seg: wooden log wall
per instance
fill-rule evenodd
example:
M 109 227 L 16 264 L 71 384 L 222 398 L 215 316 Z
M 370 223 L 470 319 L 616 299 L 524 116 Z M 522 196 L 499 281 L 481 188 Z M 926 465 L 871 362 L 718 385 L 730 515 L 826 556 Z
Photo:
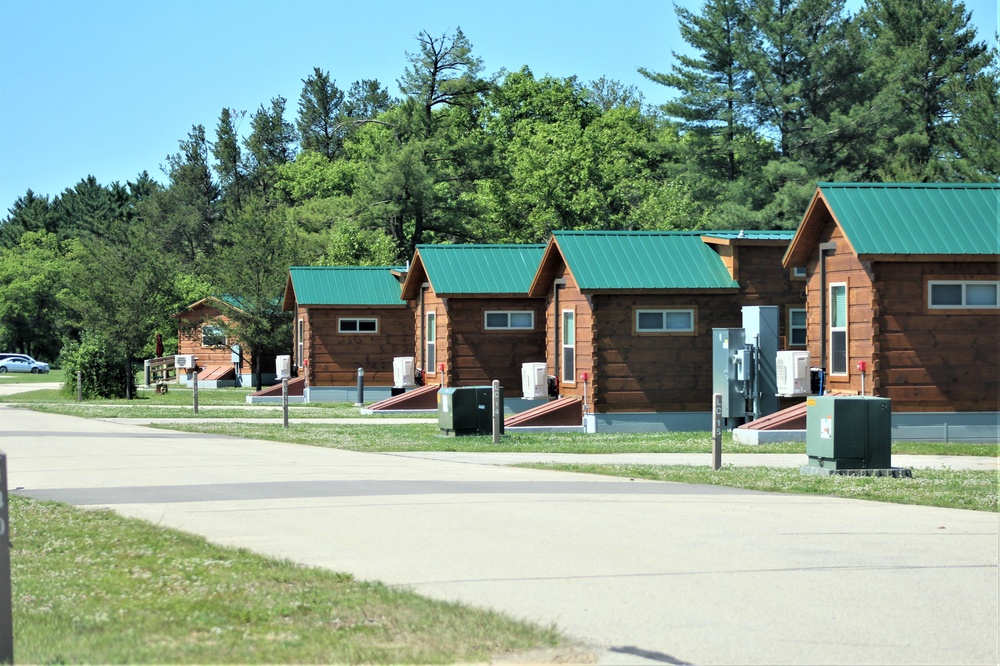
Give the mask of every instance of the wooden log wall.
M 395 357 L 413 356 L 414 322 L 410 307 L 351 307 L 311 306 L 297 308 L 297 317 L 304 320 L 305 357 L 308 361 L 308 381 L 310 386 L 356 386 L 358 368 L 364 368 L 366 385 L 390 387 L 393 383 L 393 361 Z M 378 333 L 339 333 L 338 321 L 342 318 L 378 318 Z

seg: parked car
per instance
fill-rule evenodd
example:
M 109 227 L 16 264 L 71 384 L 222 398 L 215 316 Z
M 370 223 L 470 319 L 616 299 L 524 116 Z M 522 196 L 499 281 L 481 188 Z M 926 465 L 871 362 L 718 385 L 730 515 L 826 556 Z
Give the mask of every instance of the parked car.
M 11 372 L 20 372 L 36 374 L 41 373 L 48 373 L 50 370 L 49 364 L 38 361 L 27 355 L 14 355 L 12 354 L 0 360 L 0 374 Z

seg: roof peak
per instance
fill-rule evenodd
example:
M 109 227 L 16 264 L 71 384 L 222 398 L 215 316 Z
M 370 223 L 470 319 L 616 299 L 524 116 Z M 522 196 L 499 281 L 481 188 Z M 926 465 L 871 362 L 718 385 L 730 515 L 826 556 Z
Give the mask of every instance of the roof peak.
M 938 183 L 904 182 L 876 183 L 868 182 L 818 182 L 817 187 L 821 189 L 826 188 L 885 189 L 1000 189 L 1000 183 Z

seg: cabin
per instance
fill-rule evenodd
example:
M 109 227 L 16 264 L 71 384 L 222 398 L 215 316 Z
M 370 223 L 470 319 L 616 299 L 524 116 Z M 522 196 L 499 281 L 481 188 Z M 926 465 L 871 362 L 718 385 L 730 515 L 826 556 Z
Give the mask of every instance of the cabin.
M 820 183 L 784 257 L 784 266 L 805 266 L 807 278 L 807 338 L 812 365 L 824 368 L 828 390 L 857 394 L 865 381 L 865 394 L 892 399 L 894 438 L 998 440 L 1000 377 L 1000 184 Z
M 227 308 L 235 305 L 214 297 L 208 297 L 194 303 L 175 316 L 178 320 L 178 355 L 191 355 L 195 357 L 199 369 L 198 378 L 200 388 L 215 388 L 252 385 L 251 367 L 251 357 L 241 354 L 239 341 L 226 332 L 231 322 L 222 312 Z M 190 371 L 178 370 L 178 380 L 182 383 L 190 383 L 194 374 Z
M 743 305 L 780 306 L 780 334 L 786 345 L 806 344 L 798 326 L 805 306 L 804 279 L 780 263 L 793 232 L 634 232 L 554 231 L 527 294 L 545 300 L 546 360 L 550 373 L 557 378 L 559 395 L 583 397 L 586 411 L 593 411 L 600 431 L 708 430 L 713 389 L 713 328 L 740 327 Z
M 402 267 L 334 267 L 290 267 L 282 308 L 294 313 L 292 362 L 297 375 L 304 378 L 304 402 L 356 401 L 359 368 L 364 371 L 364 398 L 368 401 L 390 397 L 394 383 L 393 370 L 394 357 L 413 357 L 414 324 L 411 306 L 400 298 Z
M 445 386 L 484 386 L 497 379 L 504 389 L 505 399 L 522 396 L 521 367 L 523 363 L 545 361 L 545 302 L 543 297 L 529 297 L 528 290 L 545 250 L 545 245 L 484 244 L 464 245 L 418 245 L 402 288 L 402 298 L 414 303 L 414 342 L 416 367 L 422 370 L 425 384 Z

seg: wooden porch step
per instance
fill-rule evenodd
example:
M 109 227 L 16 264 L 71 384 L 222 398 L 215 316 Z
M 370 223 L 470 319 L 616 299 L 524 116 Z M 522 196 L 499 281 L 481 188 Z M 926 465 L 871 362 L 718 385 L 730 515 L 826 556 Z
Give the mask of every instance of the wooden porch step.
M 504 428 L 517 427 L 577 426 L 582 424 L 583 410 L 583 402 L 581 397 L 564 397 L 513 415 L 505 419 Z
M 391 397 L 373 404 L 366 409 L 373 411 L 386 410 L 432 410 L 437 409 L 437 399 L 438 385 L 426 385 L 395 396 Z

